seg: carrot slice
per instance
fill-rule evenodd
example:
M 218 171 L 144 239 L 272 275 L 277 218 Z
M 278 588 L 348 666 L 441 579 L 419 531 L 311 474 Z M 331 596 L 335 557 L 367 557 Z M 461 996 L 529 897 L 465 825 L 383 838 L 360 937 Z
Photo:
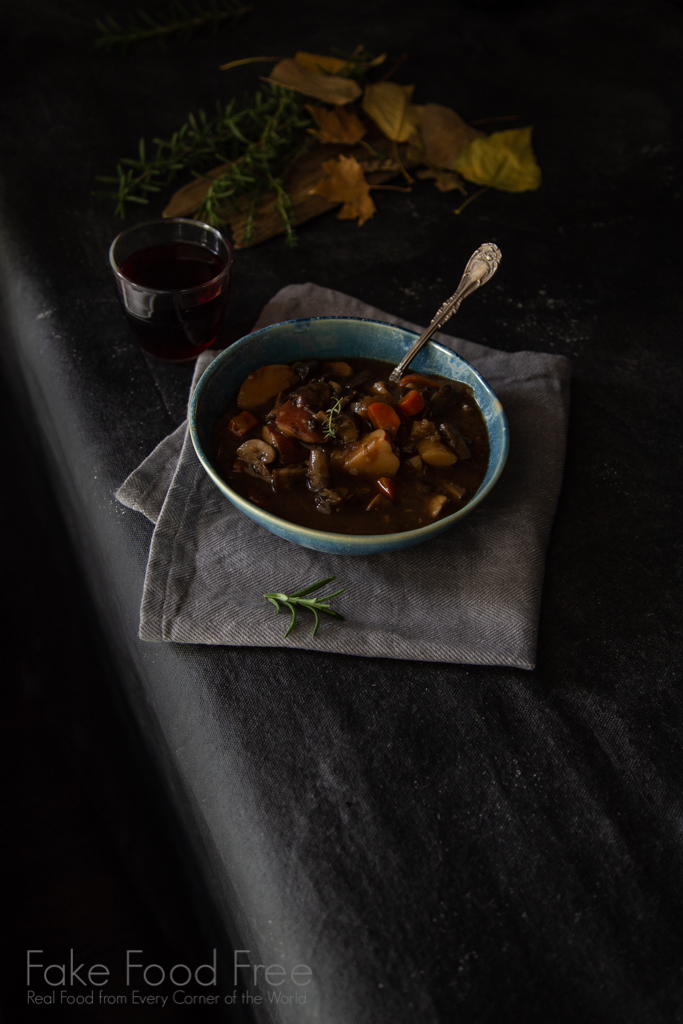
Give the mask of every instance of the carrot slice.
M 393 435 L 398 429 L 400 425 L 400 419 L 398 415 L 392 407 L 382 402 L 378 402 L 370 405 L 367 410 L 369 419 L 376 429 L 382 429 Z
M 228 425 L 229 430 L 238 437 L 242 437 L 251 431 L 254 427 L 258 425 L 259 421 L 253 414 L 246 410 L 231 419 Z
M 441 382 L 433 379 L 423 374 L 417 373 L 413 373 L 405 376 L 401 379 L 400 384 L 402 386 L 416 385 L 425 387 L 438 388 Z
M 398 408 L 404 415 L 413 416 L 417 414 L 423 410 L 425 406 L 425 400 L 416 390 L 412 390 L 402 397 L 398 404 Z

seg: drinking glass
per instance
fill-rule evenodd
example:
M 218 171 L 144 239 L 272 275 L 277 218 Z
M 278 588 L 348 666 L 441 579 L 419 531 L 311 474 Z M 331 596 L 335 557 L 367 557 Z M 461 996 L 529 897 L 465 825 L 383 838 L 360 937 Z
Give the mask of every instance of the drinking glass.
M 224 316 L 229 288 L 232 248 L 219 231 L 205 223 L 183 218 L 144 222 L 122 231 L 111 244 L 109 256 L 123 310 L 135 338 L 143 350 L 165 361 L 183 362 L 192 360 L 215 342 Z

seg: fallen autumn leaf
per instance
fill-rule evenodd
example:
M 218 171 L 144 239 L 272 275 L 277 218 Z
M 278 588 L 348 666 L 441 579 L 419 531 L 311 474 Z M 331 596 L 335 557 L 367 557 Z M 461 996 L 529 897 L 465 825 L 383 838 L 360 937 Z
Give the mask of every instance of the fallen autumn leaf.
M 376 208 L 370 194 L 370 188 L 361 166 L 355 158 L 340 155 L 338 159 L 324 162 L 322 166 L 326 176 L 321 179 L 311 191 L 311 194 L 317 194 L 333 202 L 340 202 L 344 204 L 338 215 L 338 219 L 358 219 L 359 227 L 374 215 Z
M 477 138 L 482 137 L 483 133 L 470 126 L 452 109 L 436 103 L 429 103 L 424 106 L 419 126 L 419 132 L 422 140 L 425 160 L 430 165 L 452 171 L 456 169 L 457 161 L 464 149 Z
M 308 70 L 318 73 L 324 73 L 334 75 L 340 74 L 348 67 L 348 61 L 341 58 L 329 55 L 322 55 L 310 53 L 303 51 L 296 51 L 294 59 L 297 64 Z
M 318 131 L 314 133 L 321 143 L 338 143 L 354 145 L 366 134 L 366 129 L 354 111 L 348 110 L 343 106 L 337 106 L 331 110 L 324 107 L 315 107 L 307 104 L 306 109 L 312 114 L 320 127 Z
M 410 103 L 415 86 L 411 85 L 402 85 L 392 82 L 384 81 L 366 86 L 362 104 L 363 109 L 376 124 L 387 138 L 394 142 L 406 142 L 414 134 L 422 116 L 423 107 Z
M 541 172 L 536 160 L 531 143 L 531 127 L 519 128 L 495 133 L 475 139 L 461 154 L 457 161 L 455 169 L 466 179 L 476 184 L 492 187 L 503 191 L 519 192 L 537 189 L 541 183 Z
M 272 70 L 268 80 L 276 84 L 333 105 L 343 105 L 359 98 L 362 93 L 360 86 L 351 79 L 309 70 L 293 59 L 288 58 L 279 62 Z

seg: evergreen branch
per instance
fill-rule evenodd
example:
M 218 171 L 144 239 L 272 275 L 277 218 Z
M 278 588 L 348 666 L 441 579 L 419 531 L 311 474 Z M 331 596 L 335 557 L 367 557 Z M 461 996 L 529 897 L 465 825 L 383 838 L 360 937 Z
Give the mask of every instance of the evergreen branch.
M 197 0 L 189 5 L 177 0 L 168 14 L 160 13 L 151 14 L 142 9 L 130 16 L 125 24 L 121 24 L 110 14 L 96 21 L 100 34 L 95 41 L 96 46 L 108 50 L 119 46 L 125 54 L 132 44 L 156 38 L 163 46 L 169 37 L 176 35 L 188 38 L 198 29 L 208 27 L 216 31 L 224 21 L 236 21 L 252 9 L 236 0 Z
M 236 199 L 249 195 L 245 236 L 246 244 L 253 239 L 259 202 L 265 192 L 272 191 L 290 244 L 295 242 L 293 225 L 294 207 L 283 183 L 287 173 L 310 144 L 309 130 L 313 122 L 305 107 L 306 98 L 270 83 L 265 90 L 259 90 L 239 108 L 234 99 L 224 105 L 218 102 L 215 115 L 211 118 L 203 111 L 190 114 L 185 124 L 168 140 L 152 139 L 153 150 L 140 140 L 137 157 L 119 160 L 116 177 L 102 175 L 97 180 L 117 187 L 99 194 L 115 200 L 117 216 L 124 217 L 127 204 L 147 204 L 149 195 L 169 185 L 181 171 L 188 171 L 196 177 L 205 177 L 206 171 L 217 164 L 230 164 L 219 178 L 209 178 L 210 185 L 205 198 L 197 212 L 197 217 L 217 226 L 224 224 L 221 212 L 227 205 L 235 208 Z
M 343 588 L 318 598 L 308 598 L 304 595 L 311 594 L 333 581 L 335 577 L 331 576 L 298 591 L 291 595 L 279 592 L 264 594 L 264 598 L 274 605 L 279 615 L 281 608 L 281 604 L 288 608 L 292 616 L 292 620 L 285 634 L 285 638 L 289 636 L 296 624 L 297 618 L 296 606 L 305 608 L 312 612 L 314 619 L 313 637 L 317 634 L 320 623 L 319 612 L 342 621 L 344 620 L 344 616 L 329 607 L 330 600 L 344 592 Z
M 233 204 L 240 194 L 250 193 L 244 232 L 244 242 L 248 245 L 254 238 L 256 216 L 259 202 L 264 192 L 271 191 L 275 196 L 275 206 L 284 224 L 287 242 L 293 246 L 296 241 L 293 224 L 294 206 L 284 186 L 284 178 L 291 167 L 310 144 L 309 130 L 313 122 L 305 111 L 303 98 L 297 94 L 270 84 L 266 98 L 260 90 L 255 94 L 250 120 L 254 135 L 240 154 L 219 178 L 213 179 L 206 196 L 196 213 L 197 217 L 215 225 L 222 223 L 220 208 Z

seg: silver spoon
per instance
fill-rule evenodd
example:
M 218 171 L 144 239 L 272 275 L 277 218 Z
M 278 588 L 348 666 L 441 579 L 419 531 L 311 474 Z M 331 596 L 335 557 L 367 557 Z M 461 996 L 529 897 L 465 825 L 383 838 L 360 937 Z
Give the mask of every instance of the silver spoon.
M 459 308 L 464 298 L 471 294 L 488 281 L 497 270 L 502 257 L 499 249 L 494 243 L 483 243 L 469 259 L 458 287 L 455 292 L 439 309 L 428 327 L 388 377 L 391 382 L 398 383 L 409 365 L 417 354 L 432 336 Z

